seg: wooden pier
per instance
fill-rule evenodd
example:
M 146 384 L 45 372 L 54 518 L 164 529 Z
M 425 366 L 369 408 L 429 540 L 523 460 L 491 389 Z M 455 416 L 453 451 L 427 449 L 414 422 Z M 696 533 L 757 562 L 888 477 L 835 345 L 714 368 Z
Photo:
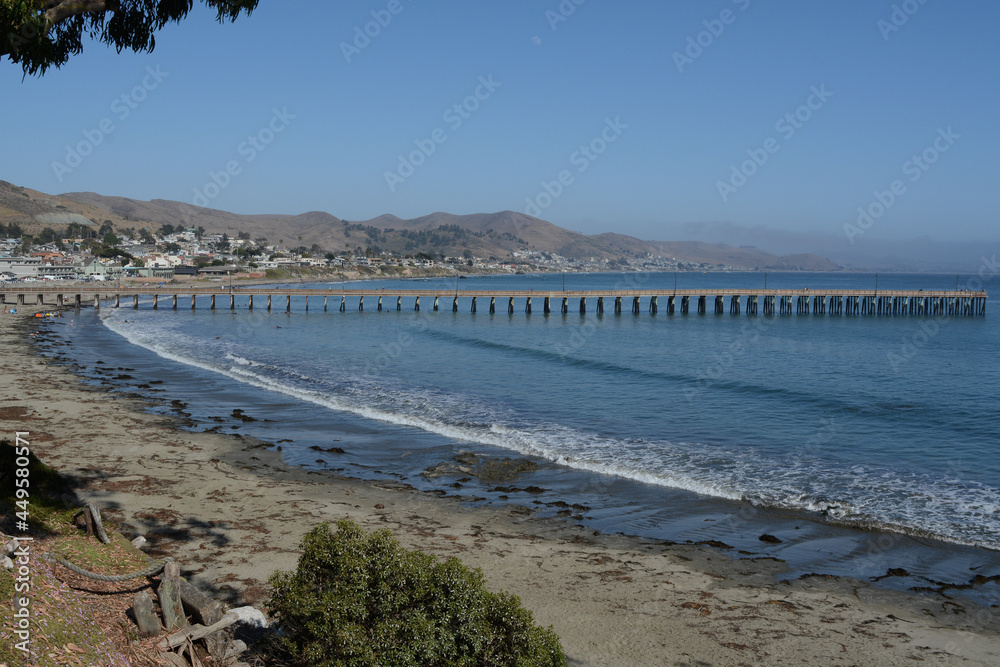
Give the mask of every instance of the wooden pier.
M 987 292 L 958 291 L 759 289 L 616 290 L 570 291 L 496 290 L 356 289 L 281 287 L 161 286 L 16 286 L 0 286 L 0 303 L 100 308 L 103 301 L 117 307 L 139 308 L 141 297 L 152 297 L 151 309 L 176 309 L 188 300 L 192 311 L 198 307 L 237 309 L 244 306 L 250 309 L 280 307 L 291 313 L 294 301 L 305 312 L 322 304 L 323 312 L 333 308 L 343 312 L 349 308 L 364 311 L 366 307 L 379 311 L 392 308 L 420 310 L 422 305 L 436 311 L 444 306 L 457 313 L 462 299 L 470 312 L 477 313 L 481 303 L 489 313 L 517 311 L 567 314 L 571 312 L 605 314 L 605 307 L 618 316 L 627 308 L 632 313 L 696 314 L 796 315 L 985 317 Z

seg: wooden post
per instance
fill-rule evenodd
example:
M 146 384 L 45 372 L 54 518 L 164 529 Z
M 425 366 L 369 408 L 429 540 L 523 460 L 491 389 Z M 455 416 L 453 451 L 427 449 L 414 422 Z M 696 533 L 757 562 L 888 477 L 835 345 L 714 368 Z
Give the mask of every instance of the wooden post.
M 153 602 L 148 592 L 144 590 L 135 594 L 133 598 L 132 613 L 142 635 L 148 637 L 159 636 L 163 631 L 158 618 L 153 608 Z
M 173 562 L 167 562 L 160 577 L 160 583 L 157 589 L 157 594 L 160 603 L 164 624 L 168 632 L 182 629 L 188 625 L 183 609 L 180 593 L 180 583 L 179 566 Z

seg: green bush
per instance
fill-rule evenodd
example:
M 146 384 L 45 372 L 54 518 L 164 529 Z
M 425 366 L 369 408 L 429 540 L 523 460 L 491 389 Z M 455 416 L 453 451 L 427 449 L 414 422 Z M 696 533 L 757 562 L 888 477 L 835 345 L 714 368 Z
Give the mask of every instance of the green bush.
M 343 665 L 551 666 L 568 664 L 554 631 L 535 625 L 531 612 L 523 608 L 515 595 L 486 591 L 482 571 L 469 569 L 454 557 L 442 562 L 430 555 L 403 549 L 387 529 L 368 534 L 354 522 L 341 519 L 334 534 L 326 522 L 309 532 L 302 541 L 303 553 L 294 572 L 277 572 L 269 579 L 273 590 L 268 607 L 277 620 L 281 648 L 293 664 L 324 666 Z

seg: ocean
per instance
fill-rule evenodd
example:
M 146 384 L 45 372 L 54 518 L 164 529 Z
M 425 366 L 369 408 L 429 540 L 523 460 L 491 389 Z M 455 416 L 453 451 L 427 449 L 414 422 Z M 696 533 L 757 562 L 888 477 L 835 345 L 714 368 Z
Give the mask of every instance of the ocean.
M 573 299 L 568 314 L 542 314 L 539 298 L 529 316 L 520 298 L 510 316 L 503 301 L 492 316 L 481 298 L 474 315 L 462 290 L 581 290 L 706 288 L 821 288 L 872 289 L 875 275 L 846 273 L 626 273 L 622 274 L 554 274 L 374 281 L 387 294 L 381 313 L 369 299 L 360 313 L 355 298 L 339 313 L 341 283 L 310 285 L 331 298 L 325 313 L 320 299 L 293 299 L 292 311 L 245 308 L 208 310 L 207 298 L 192 312 L 185 297 L 176 312 L 142 299 L 140 308 L 84 308 L 53 330 L 72 345 L 71 358 L 94 384 L 108 379 L 96 369 L 116 368 L 115 390 L 149 395 L 166 414 L 183 402 L 196 427 L 258 437 L 279 447 L 289 463 L 367 479 L 392 480 L 475 504 L 516 504 L 599 529 L 663 541 L 726 543 L 732 555 L 776 557 L 788 562 L 788 578 L 815 571 L 872 580 L 900 567 L 909 574 L 881 580 L 895 588 L 932 587 L 1000 574 L 1000 317 L 991 298 L 985 317 L 867 317 L 831 315 L 749 316 L 725 314 L 666 314 L 662 297 L 658 314 L 628 312 L 597 314 L 593 299 L 583 315 Z M 485 481 L 456 468 L 466 452 L 485 457 L 526 459 L 538 466 L 509 481 Z M 971 275 L 878 275 L 879 290 L 979 288 Z M 423 298 L 419 314 L 407 298 L 397 313 L 393 289 L 440 289 L 441 311 Z M 982 602 L 1000 604 L 996 579 L 968 593 Z M 443 475 L 425 474 L 443 462 L 452 468 Z M 456 289 L 460 311 L 450 311 Z

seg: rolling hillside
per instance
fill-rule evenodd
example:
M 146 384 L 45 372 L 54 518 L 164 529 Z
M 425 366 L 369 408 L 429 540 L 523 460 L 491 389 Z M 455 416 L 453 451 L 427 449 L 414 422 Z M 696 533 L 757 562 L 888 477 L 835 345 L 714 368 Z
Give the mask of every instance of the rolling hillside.
M 341 254 L 370 247 L 407 254 L 425 253 L 439 255 L 508 258 L 512 252 L 530 250 L 553 253 L 575 259 L 633 259 L 654 255 L 716 266 L 724 265 L 750 269 L 828 271 L 839 268 L 834 262 L 815 255 L 778 256 L 756 249 L 695 242 L 647 241 L 620 234 L 583 235 L 515 211 L 461 215 L 439 212 L 406 221 L 388 213 L 366 221 L 346 221 L 325 212 L 316 211 L 293 215 L 274 214 L 244 215 L 167 200 L 144 201 L 85 192 L 50 195 L 0 181 L 0 224 L 18 223 L 28 234 L 48 226 L 56 229 L 72 222 L 88 221 L 98 226 L 108 221 L 117 230 L 148 227 L 154 230 L 165 224 L 204 228 L 210 233 L 249 233 L 252 239 L 262 238 L 290 247 L 319 245 L 323 250 Z

